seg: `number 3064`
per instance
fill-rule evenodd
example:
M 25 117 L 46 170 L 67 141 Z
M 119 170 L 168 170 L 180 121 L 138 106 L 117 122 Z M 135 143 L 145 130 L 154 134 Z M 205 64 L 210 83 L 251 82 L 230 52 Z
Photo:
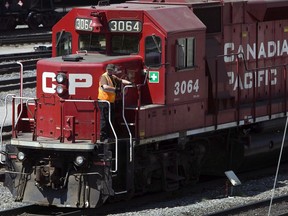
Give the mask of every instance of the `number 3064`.
M 197 93 L 199 90 L 199 79 L 194 80 L 196 81 L 191 80 L 187 80 L 189 81 L 184 80 L 181 82 L 177 81 L 174 86 L 174 95 L 184 94 L 188 93 L 188 94 L 193 92 Z

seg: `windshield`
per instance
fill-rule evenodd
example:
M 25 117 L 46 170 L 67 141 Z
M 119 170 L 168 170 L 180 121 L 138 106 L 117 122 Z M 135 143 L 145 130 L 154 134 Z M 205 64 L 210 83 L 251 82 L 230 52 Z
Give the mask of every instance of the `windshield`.
M 90 33 L 92 34 L 83 34 L 79 35 L 79 50 L 94 51 L 105 51 L 106 49 L 106 40 L 105 35 L 101 34 L 94 34 Z
M 139 51 L 139 39 L 138 35 L 133 35 L 122 34 L 118 35 L 113 35 L 112 38 L 112 54 L 125 54 L 137 54 Z
M 111 38 L 111 54 L 116 55 L 122 55 L 137 54 L 139 51 L 139 39 L 138 35 L 118 34 L 116 35 L 112 35 Z M 79 37 L 79 50 L 94 51 L 100 52 L 102 51 L 106 51 L 107 46 L 105 45 L 108 44 L 108 43 L 104 34 L 95 34 L 92 33 L 88 34 L 80 34 Z

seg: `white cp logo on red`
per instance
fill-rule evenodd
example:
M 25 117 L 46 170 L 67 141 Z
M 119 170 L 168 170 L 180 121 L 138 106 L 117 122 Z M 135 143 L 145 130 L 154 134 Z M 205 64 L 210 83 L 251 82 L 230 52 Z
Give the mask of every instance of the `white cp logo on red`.
M 80 73 L 82 74 L 69 74 L 68 78 L 69 82 L 68 91 L 69 91 L 69 95 L 75 95 L 76 93 L 76 89 L 79 88 L 87 88 L 91 87 L 93 83 L 93 79 L 91 74 L 86 74 Z M 55 80 L 56 74 L 53 72 L 43 72 L 42 77 L 42 91 L 45 93 L 50 93 L 52 94 L 56 92 L 55 87 L 56 89 L 56 78 Z

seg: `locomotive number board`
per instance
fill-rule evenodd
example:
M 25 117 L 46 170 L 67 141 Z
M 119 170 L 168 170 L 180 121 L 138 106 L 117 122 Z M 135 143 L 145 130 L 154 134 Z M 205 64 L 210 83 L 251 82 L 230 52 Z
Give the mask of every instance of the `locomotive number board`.
M 75 23 L 75 28 L 76 30 L 89 31 L 93 31 L 93 27 L 91 26 L 92 22 L 92 19 L 80 18 L 76 18 Z
M 134 20 L 110 20 L 109 23 L 109 31 L 112 32 L 122 32 L 137 33 L 142 31 L 142 23 L 140 21 Z

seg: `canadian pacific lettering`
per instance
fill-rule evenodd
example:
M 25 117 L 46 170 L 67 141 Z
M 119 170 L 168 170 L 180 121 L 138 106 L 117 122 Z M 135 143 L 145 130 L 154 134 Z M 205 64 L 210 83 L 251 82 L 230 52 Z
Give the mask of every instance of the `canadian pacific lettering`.
M 250 89 L 254 87 L 259 87 L 257 88 L 264 86 L 272 85 L 272 86 L 277 84 L 277 69 L 267 69 L 263 70 L 258 70 L 258 73 L 257 71 L 245 72 L 244 75 L 237 76 L 237 73 L 233 72 L 234 71 L 227 72 L 227 73 L 229 80 L 229 85 L 232 85 L 234 91 L 240 88 L 240 90 L 247 89 L 245 90 Z M 254 81 L 254 86 L 253 83 L 253 79 Z
M 225 43 L 224 46 L 224 56 L 225 54 L 224 60 L 226 63 L 235 61 L 236 60 L 236 56 L 231 54 L 243 53 L 245 57 L 246 60 L 249 60 L 259 58 L 257 59 L 269 58 L 279 56 L 288 55 L 288 45 L 287 40 L 282 40 L 284 41 L 277 40 L 279 41 L 269 41 L 266 43 L 263 42 L 259 44 L 259 47 L 256 46 L 256 43 L 251 44 L 247 44 L 246 46 L 240 44 L 238 47 L 234 42 Z M 239 58 L 242 58 L 244 56 L 239 55 Z

